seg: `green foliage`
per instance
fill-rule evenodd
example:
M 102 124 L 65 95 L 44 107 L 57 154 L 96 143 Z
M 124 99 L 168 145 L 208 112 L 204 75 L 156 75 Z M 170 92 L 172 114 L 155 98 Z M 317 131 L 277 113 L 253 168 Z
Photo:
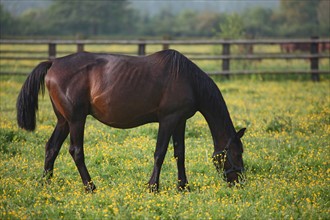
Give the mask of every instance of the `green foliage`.
M 47 18 L 51 29 L 47 30 L 56 33 L 60 32 L 65 35 L 72 34 L 78 35 L 79 34 L 89 36 L 124 32 L 131 29 L 132 22 L 134 17 L 131 11 L 128 7 L 128 1 L 69 1 L 58 0 L 47 10 L 48 14 Z M 131 14 L 130 19 L 132 20 L 128 20 L 125 14 Z
M 244 30 L 243 21 L 242 17 L 235 13 L 231 15 L 229 15 L 227 16 L 225 22 L 221 23 L 220 26 L 220 32 L 219 37 L 225 39 L 238 39 L 243 37 L 244 35 Z
M 5 10 L 2 4 L 0 2 L 0 37 L 4 35 L 8 35 L 15 34 L 17 30 L 17 29 L 16 25 L 18 24 L 15 18 L 11 16 L 11 14 Z
M 16 34 L 31 35 L 63 35 L 86 36 L 105 35 L 107 34 L 112 35 L 128 33 L 132 33 L 134 30 L 134 22 L 136 19 L 136 13 L 128 7 L 128 1 L 124 0 L 118 1 L 91 1 L 79 0 L 73 1 L 55 0 L 49 8 L 43 9 L 36 9 L 27 11 L 20 17 L 21 29 L 17 30 Z M 9 29 L 12 27 L 4 27 Z
M 182 37 L 221 37 L 226 38 L 249 37 L 309 37 L 313 35 L 324 37 L 329 37 L 330 25 L 330 6 L 328 0 L 289 1 L 282 0 L 279 9 L 255 8 L 249 8 L 237 14 L 233 13 L 220 13 L 205 11 L 199 12 L 188 10 L 184 10 L 178 13 L 173 12 L 170 8 L 163 8 L 159 13 L 150 15 L 145 15 L 133 8 L 128 0 L 114 1 L 94 1 L 78 0 L 72 1 L 54 0 L 48 8 L 40 9 L 32 9 L 23 13 L 22 15 L 15 17 L 6 12 L 2 5 L 0 9 L 1 13 L 0 17 L 1 25 L 1 36 L 75 36 L 79 38 L 107 36 L 120 37 L 124 36 L 132 38 L 143 37 L 157 37 L 161 36 Z
M 317 8 L 320 2 L 320 0 L 313 0 L 295 1 L 291 1 L 281 0 L 281 8 L 284 16 L 286 20 L 286 23 L 291 24 L 299 24 L 310 23 L 317 24 Z
M 320 30 L 322 33 L 322 35 L 329 36 L 330 30 L 330 1 L 326 0 L 321 0 L 318 6 L 317 11 L 317 15 L 320 28 Z
M 301 36 L 317 36 L 324 35 L 329 37 L 329 32 L 325 32 L 329 30 L 330 25 L 329 20 L 330 15 L 329 4 L 322 0 L 313 0 L 295 1 L 291 1 L 281 0 L 281 14 L 283 18 L 283 24 L 279 26 L 279 30 L 281 35 L 288 37 Z
M 186 164 L 191 192 L 180 193 L 176 189 L 177 170 L 171 144 L 166 156 L 161 175 L 160 194 L 149 193 L 146 186 L 153 164 L 153 155 L 158 124 L 151 124 L 132 129 L 121 130 L 108 127 L 88 116 L 85 132 L 85 148 L 86 162 L 93 179 L 98 188 L 95 194 L 85 194 L 76 166 L 68 152 L 69 138 L 64 144 L 55 164 L 54 178 L 48 184 L 41 179 L 44 157 L 44 146 L 51 134 L 56 120 L 48 97 L 40 98 L 36 133 L 28 133 L 17 128 L 15 117 L 15 100 L 26 76 L 9 76 L 0 78 L 0 144 L 1 148 L 0 161 L 0 219 L 7 219 L 187 219 L 327 219 L 329 215 L 329 140 L 330 136 L 329 79 L 316 84 L 309 81 L 268 81 L 240 79 L 221 82 L 219 78 L 214 78 L 222 92 L 236 129 L 248 126 L 247 131 L 243 138 L 244 152 L 243 156 L 248 179 L 244 187 L 229 187 L 216 172 L 211 159 L 213 150 L 212 141 L 207 124 L 200 113 L 188 120 L 186 132 Z
M 242 18 L 242 22 L 244 25 L 244 29 L 247 36 L 248 37 L 252 37 L 257 38 L 257 37 L 277 35 L 274 31 L 274 26 L 278 25 L 275 15 L 274 17 L 274 13 L 271 9 L 259 8 L 250 8 L 252 9 L 248 9 L 243 13 Z

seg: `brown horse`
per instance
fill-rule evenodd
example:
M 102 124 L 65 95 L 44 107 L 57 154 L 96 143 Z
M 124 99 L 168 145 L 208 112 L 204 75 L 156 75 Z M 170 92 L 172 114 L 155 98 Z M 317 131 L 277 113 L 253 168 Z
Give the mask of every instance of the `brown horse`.
M 154 166 L 149 185 L 151 191 L 158 191 L 160 172 L 170 139 L 172 136 L 174 148 L 174 155 L 177 161 L 179 189 L 188 189 L 188 183 L 185 170 L 185 148 L 184 137 L 186 120 L 193 116 L 196 111 L 200 111 L 207 121 L 214 141 L 214 150 L 213 159 L 218 171 L 222 171 L 227 181 L 233 183 L 240 181 L 241 174 L 244 170 L 242 157 L 243 149 L 240 139 L 244 135 L 245 128 L 236 133 L 224 100 L 216 84 L 201 70 L 194 63 L 178 52 L 173 50 L 165 50 L 149 56 L 139 57 L 105 54 L 97 54 L 82 52 L 40 63 L 28 77 L 23 86 L 17 100 L 17 116 L 18 124 L 21 128 L 32 131 L 36 128 L 36 111 L 38 107 L 38 94 L 41 87 L 43 93 L 45 83 L 47 87 L 54 111 L 57 117 L 57 124 L 45 148 L 44 176 L 48 179 L 53 175 L 54 162 L 66 137 L 70 134 L 70 146 L 69 151 L 77 167 L 87 191 L 93 191 L 95 187 L 87 170 L 84 160 L 83 142 L 84 138 L 84 128 L 87 115 L 91 115 L 101 122 L 110 126 L 123 129 L 135 127 L 148 123 L 159 122 L 159 127 L 156 148 L 154 155 Z

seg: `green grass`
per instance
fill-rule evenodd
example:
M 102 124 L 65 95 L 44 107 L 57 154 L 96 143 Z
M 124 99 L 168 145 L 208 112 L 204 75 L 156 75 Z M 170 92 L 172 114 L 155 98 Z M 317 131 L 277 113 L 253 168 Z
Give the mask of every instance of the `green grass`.
M 40 98 L 36 132 L 30 133 L 17 129 L 15 106 L 17 96 L 25 77 L 1 77 L 0 83 L 0 219 L 183 219 L 326 219 L 330 217 L 329 204 L 329 178 L 330 102 L 329 79 L 324 79 L 319 84 L 308 81 L 264 81 L 248 79 L 240 80 L 221 81 L 216 77 L 216 81 L 224 96 L 236 128 L 247 127 L 246 135 L 242 138 L 245 151 L 243 156 L 248 180 L 243 188 L 229 188 L 216 172 L 211 160 L 213 149 L 211 135 L 204 119 L 199 113 L 188 121 L 186 133 L 186 166 L 191 192 L 180 193 L 176 189 L 177 170 L 173 154 L 173 147 L 170 145 L 162 170 L 159 194 L 149 193 L 146 186 L 152 171 L 157 124 L 151 124 L 128 130 L 121 130 L 108 127 L 89 117 L 87 121 L 85 133 L 85 147 L 86 163 L 93 180 L 98 187 L 95 194 L 85 194 L 78 172 L 68 151 L 69 141 L 65 142 L 55 164 L 54 178 L 50 184 L 45 184 L 41 178 L 44 156 L 44 146 L 51 134 L 55 123 L 55 117 L 48 97 Z

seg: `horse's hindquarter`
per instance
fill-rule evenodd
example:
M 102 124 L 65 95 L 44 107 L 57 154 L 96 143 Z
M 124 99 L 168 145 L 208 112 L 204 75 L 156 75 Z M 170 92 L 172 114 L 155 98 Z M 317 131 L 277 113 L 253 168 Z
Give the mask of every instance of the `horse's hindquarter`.
M 88 53 L 78 53 L 54 60 L 52 65 L 47 74 L 45 78 L 45 81 L 51 100 L 56 111 L 69 121 L 77 119 L 78 120 L 86 114 L 88 114 L 89 97 L 88 74 L 90 67 L 96 65 L 96 61 L 92 55 Z

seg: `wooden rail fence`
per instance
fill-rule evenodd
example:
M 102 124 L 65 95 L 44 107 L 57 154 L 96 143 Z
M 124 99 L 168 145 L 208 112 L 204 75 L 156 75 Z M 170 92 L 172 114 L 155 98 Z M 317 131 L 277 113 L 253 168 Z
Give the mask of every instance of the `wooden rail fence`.
M 83 51 L 86 45 L 136 45 L 137 47 L 135 55 L 140 56 L 146 55 L 146 47 L 150 45 L 162 45 L 162 49 L 167 49 L 172 45 L 185 45 L 193 47 L 195 45 L 205 45 L 222 46 L 222 54 L 211 54 L 191 53 L 189 58 L 193 60 L 222 60 L 221 69 L 219 65 L 219 71 L 207 72 L 210 74 L 220 74 L 228 77 L 232 74 L 288 74 L 292 73 L 297 74 L 310 74 L 313 81 L 319 81 L 321 74 L 330 74 L 330 69 L 322 70 L 319 69 L 319 61 L 322 59 L 330 59 L 330 39 L 319 39 L 315 37 L 309 39 L 300 39 L 290 40 L 286 39 L 276 40 L 267 39 L 241 40 L 20 40 L 0 39 L 0 61 L 11 60 L 38 60 L 53 59 L 57 57 L 57 46 L 62 45 L 76 45 L 76 52 Z M 264 70 L 243 70 L 235 71 L 231 70 L 230 66 L 231 60 L 263 60 L 265 59 L 296 59 L 294 60 L 308 59 L 310 63 L 310 68 L 308 69 Z M 2 45 L 48 45 L 48 56 L 34 56 L 33 54 L 41 53 L 36 51 L 8 50 L 2 49 Z M 257 45 L 278 45 L 281 47 L 288 47 L 290 51 L 278 53 L 253 53 L 251 48 Z M 231 49 L 234 45 L 239 45 L 251 51 L 247 53 L 231 53 Z M 0 68 L 0 75 L 13 74 L 28 74 L 22 73 L 3 71 Z M 304 53 L 293 53 L 294 49 L 303 50 Z M 27 53 L 28 51 L 29 55 L 18 55 L 21 53 Z M 299 49 L 297 45 L 301 45 Z M 104 51 L 111 53 L 112 51 Z

